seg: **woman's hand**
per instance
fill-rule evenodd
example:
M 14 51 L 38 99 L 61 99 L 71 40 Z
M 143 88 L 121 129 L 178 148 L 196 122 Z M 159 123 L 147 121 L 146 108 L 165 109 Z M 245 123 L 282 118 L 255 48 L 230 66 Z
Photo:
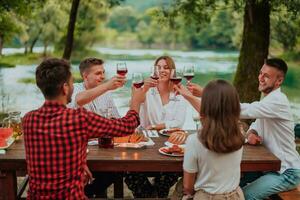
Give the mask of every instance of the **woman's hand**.
M 200 85 L 193 83 L 187 83 L 187 88 L 194 96 L 201 97 L 202 95 L 203 89 Z
M 192 95 L 192 93 L 185 87 L 181 84 L 177 84 L 179 85 L 174 85 L 174 90 L 175 88 L 176 93 L 178 93 L 184 97 L 185 98 Z
M 146 93 L 151 87 L 157 87 L 158 83 L 158 80 L 155 80 L 151 78 L 146 78 L 144 81 L 144 85 L 143 89 Z

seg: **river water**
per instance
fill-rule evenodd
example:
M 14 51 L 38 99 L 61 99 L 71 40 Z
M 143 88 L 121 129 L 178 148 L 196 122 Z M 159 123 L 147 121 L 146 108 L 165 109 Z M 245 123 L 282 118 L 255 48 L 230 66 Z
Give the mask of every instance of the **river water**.
M 234 57 L 238 56 L 238 52 L 230 52 L 200 51 L 171 51 L 159 50 L 137 49 L 125 50 L 121 49 L 101 48 L 96 48 L 94 49 L 104 54 L 119 55 L 122 60 L 105 60 L 105 66 L 107 77 L 111 77 L 116 74 L 116 63 L 121 62 L 129 55 L 138 56 L 146 56 L 144 55 L 158 56 L 166 54 L 170 55 L 174 58 L 177 68 L 182 69 L 187 65 L 195 65 L 195 72 L 207 73 L 209 72 L 234 73 L 237 63 L 233 61 L 227 61 L 226 57 Z M 14 68 L 0 68 L 0 96 L 0 106 L 5 105 L 5 111 L 11 111 L 16 110 L 21 111 L 23 115 L 30 110 L 38 108 L 43 103 L 44 99 L 36 85 L 29 83 L 23 83 L 19 80 L 26 78 L 34 78 L 36 65 L 18 65 Z M 113 97 L 121 115 L 124 115 L 128 109 L 128 103 L 130 96 L 130 79 L 126 87 L 113 91 Z M 154 60 L 144 60 L 126 60 L 128 71 L 127 76 L 129 80 L 133 72 L 140 72 L 146 75 L 150 73 L 150 69 L 154 62 Z M 194 128 L 195 124 L 193 120 L 193 116 L 198 114 L 189 106 L 187 110 L 186 120 L 184 128 Z M 294 115 L 297 121 L 300 117 L 300 107 L 298 102 L 292 102 Z M 23 49 L 13 49 L 4 49 L 4 54 L 9 54 L 23 51 Z M 78 72 L 78 65 L 72 65 L 73 71 Z M 41 48 L 37 48 L 35 52 L 43 50 Z M 0 109 L 4 109 L 1 106 Z

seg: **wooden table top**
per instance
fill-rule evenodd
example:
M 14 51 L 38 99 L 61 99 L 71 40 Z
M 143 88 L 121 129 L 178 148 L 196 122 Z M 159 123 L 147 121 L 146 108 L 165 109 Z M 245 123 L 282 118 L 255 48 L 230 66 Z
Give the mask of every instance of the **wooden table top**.
M 116 147 L 113 149 L 101 149 L 96 146 L 88 146 L 89 152 L 87 158 L 90 169 L 96 171 L 136 171 L 155 172 L 159 171 L 182 172 L 182 167 L 183 157 L 172 157 L 160 154 L 158 151 L 159 147 L 165 146 L 164 143 L 167 139 L 167 137 L 161 136 L 158 138 L 151 138 L 155 142 L 155 146 L 148 146 L 143 149 L 133 149 Z M 281 161 L 271 153 L 263 146 L 256 146 L 244 145 L 244 149 L 242 158 L 241 169 L 243 171 L 279 171 Z M 0 169 L 6 170 L 15 169 L 15 170 L 22 169 L 22 170 L 26 169 L 24 142 L 25 141 L 21 140 L 16 142 L 8 149 L 4 155 L 0 155 Z

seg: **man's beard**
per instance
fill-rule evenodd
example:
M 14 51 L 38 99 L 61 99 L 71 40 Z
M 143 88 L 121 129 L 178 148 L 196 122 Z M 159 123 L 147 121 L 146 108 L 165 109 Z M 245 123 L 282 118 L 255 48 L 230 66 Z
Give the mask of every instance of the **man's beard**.
M 261 90 L 260 91 L 265 94 L 268 94 L 274 90 L 275 86 L 274 84 L 271 86 L 269 86 Z

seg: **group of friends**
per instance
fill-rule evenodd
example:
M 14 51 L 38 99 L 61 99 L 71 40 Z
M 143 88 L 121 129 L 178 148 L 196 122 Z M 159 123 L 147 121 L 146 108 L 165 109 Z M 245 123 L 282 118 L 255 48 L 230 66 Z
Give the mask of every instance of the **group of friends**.
M 87 58 L 80 63 L 79 69 L 83 82 L 74 84 L 69 62 L 63 59 L 49 58 L 43 61 L 36 69 L 36 83 L 45 98 L 45 102 L 41 107 L 26 114 L 22 121 L 24 136 L 29 187 L 27 199 L 86 199 L 90 197 L 105 197 L 105 190 L 120 175 L 116 173 L 110 173 L 90 172 L 86 162 L 88 139 L 107 136 L 118 137 L 132 134 L 138 126 L 151 130 L 159 130 L 167 128 L 182 127 L 185 121 L 186 106 L 190 103 L 199 114 L 201 127 L 196 133 L 189 136 L 186 143 L 183 166 L 183 179 L 179 174 L 162 172 L 149 179 L 145 173 L 129 172 L 125 175 L 125 182 L 136 198 L 168 197 L 170 188 L 176 183 L 176 188 L 172 198 L 177 199 L 251 199 L 264 199 L 274 194 L 295 188 L 300 182 L 300 158 L 294 140 L 294 125 L 289 103 L 285 94 L 281 92 L 281 87 L 288 69 L 287 65 L 282 59 L 276 58 L 266 59 L 258 75 L 259 89 L 263 96 L 262 100 L 251 103 L 240 103 L 239 97 L 235 88 L 225 80 L 212 80 L 203 88 L 199 85 L 190 82 L 185 86 L 181 84 L 176 85 L 170 81 L 171 71 L 176 68 L 173 59 L 168 56 L 161 56 L 153 63 L 158 71 L 158 80 L 149 77 L 144 80 L 144 86 L 140 88 L 132 87 L 128 111 L 125 116 L 121 117 L 115 104 L 111 92 L 116 89 L 124 86 L 126 79 L 126 75 L 116 75 L 106 81 L 104 61 L 96 58 Z M 240 168 L 244 142 L 253 145 L 262 144 L 282 161 L 280 171 L 275 172 L 241 173 Z M 240 119 L 255 119 L 245 134 L 241 134 Z M 92 177 L 96 178 L 91 184 Z M 177 100 L 173 100 L 175 95 Z

